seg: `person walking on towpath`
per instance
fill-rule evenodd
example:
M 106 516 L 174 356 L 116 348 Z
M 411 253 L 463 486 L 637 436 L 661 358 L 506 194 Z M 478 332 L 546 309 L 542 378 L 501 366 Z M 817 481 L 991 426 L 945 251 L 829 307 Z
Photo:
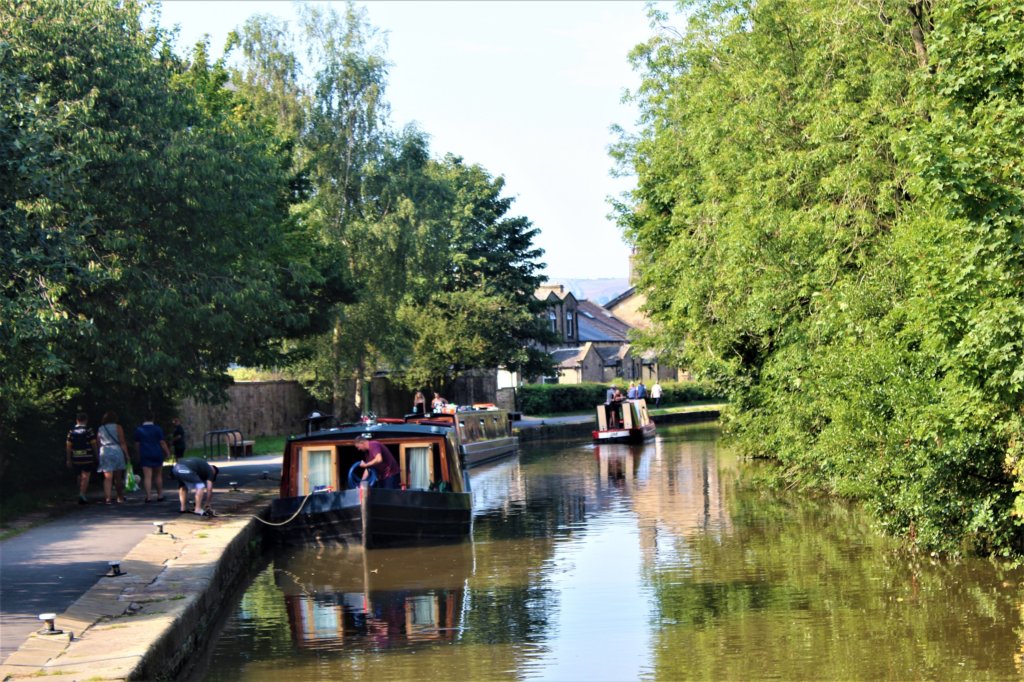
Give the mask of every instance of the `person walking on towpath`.
M 659 407 L 662 394 L 662 388 L 659 382 L 656 380 L 651 390 L 651 396 L 655 402 L 655 407 Z
M 219 468 L 200 458 L 185 458 L 177 461 L 172 469 L 173 473 L 179 484 L 179 491 L 180 513 L 188 513 L 187 504 L 188 491 L 189 487 L 193 488 L 195 497 L 194 513 L 203 516 L 213 516 L 212 503 L 213 484 L 219 473 Z M 204 507 L 204 497 L 206 498 Z
M 156 424 L 154 415 L 150 412 L 143 423 L 135 431 L 135 439 L 140 464 L 143 468 L 143 477 L 146 503 L 153 502 L 151 498 L 153 483 L 155 479 L 157 493 L 156 502 L 163 501 L 163 463 L 170 453 L 162 428 Z
M 359 463 L 362 468 L 367 469 L 371 468 L 375 470 L 380 487 L 384 488 L 397 489 L 400 485 L 399 467 L 394 457 L 387 446 L 371 439 L 370 434 L 361 434 L 355 441 L 355 446 L 363 455 L 363 460 Z M 363 480 L 369 476 L 369 471 L 364 471 Z
M 186 449 L 186 434 L 179 417 L 174 417 L 172 421 L 173 425 L 171 439 L 175 459 L 177 460 L 184 457 Z
M 95 433 L 88 425 L 88 418 L 86 412 L 79 412 L 76 416 L 76 424 L 69 430 L 66 440 L 66 464 L 69 469 L 73 469 L 77 477 L 79 493 L 79 504 L 88 504 L 87 491 L 91 475 L 96 469 L 98 457 L 97 439 Z
M 105 504 L 112 505 L 112 489 L 116 496 L 116 500 L 119 505 L 125 502 L 125 474 L 127 465 L 128 449 L 122 427 L 117 422 L 117 414 L 113 411 L 107 411 L 104 415 L 98 431 L 98 437 L 100 446 L 98 471 L 102 473 L 105 498 Z

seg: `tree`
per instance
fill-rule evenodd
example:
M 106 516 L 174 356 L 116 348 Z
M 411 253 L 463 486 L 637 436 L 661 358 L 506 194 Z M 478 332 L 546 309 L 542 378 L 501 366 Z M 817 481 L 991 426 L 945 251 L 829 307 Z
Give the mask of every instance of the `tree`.
M 224 67 L 209 64 L 201 47 L 190 65 L 174 57 L 164 33 L 143 27 L 141 4 L 39 2 L 0 4 L 0 75 L 2 79 L 3 211 L 4 230 L 0 372 L 5 403 L 0 431 L 17 440 L 25 414 L 71 409 L 66 401 L 124 403 L 137 411 L 175 395 L 215 396 L 229 380 L 224 371 L 230 362 L 271 363 L 280 337 L 302 335 L 310 323 L 309 307 L 295 306 L 319 275 L 293 260 L 294 234 L 289 231 L 290 157 L 273 132 L 235 106 L 234 95 L 224 89 Z
M 432 173 L 448 188 L 445 219 L 434 239 L 429 240 L 420 269 L 429 285 L 405 303 L 400 318 L 409 326 L 414 342 L 400 381 L 408 386 L 441 385 L 469 369 L 501 367 L 530 374 L 550 372 L 550 357 L 539 350 L 537 343 L 546 340 L 547 330 L 538 320 L 544 305 L 533 294 L 544 278 L 538 271 L 544 266 L 536 260 L 544 253 L 532 244 L 538 230 L 523 216 L 507 216 L 513 199 L 501 196 L 505 180 L 493 177 L 478 165 L 466 166 L 460 157 L 449 155 L 432 167 Z
M 317 397 L 330 401 L 337 416 L 364 410 L 363 391 L 374 372 L 384 368 L 409 385 L 450 378 L 470 367 L 506 365 L 516 369 L 544 366 L 543 357 L 528 345 L 540 333 L 533 317 L 538 305 L 532 293 L 540 281 L 537 249 L 531 245 L 536 232 L 525 218 L 506 217 L 512 199 L 500 197 L 503 183 L 478 167 L 466 167 L 455 157 L 432 161 L 426 134 L 412 127 L 397 131 L 390 128 L 385 93 L 387 64 L 379 37 L 362 12 L 349 3 L 343 13 L 309 7 L 301 13 L 301 27 L 313 67 L 308 84 L 299 82 L 285 27 L 267 19 L 250 19 L 233 41 L 242 46 L 243 63 L 236 76 L 261 110 L 285 128 L 299 119 L 296 154 L 308 178 L 308 195 L 297 214 L 319 248 L 334 255 L 329 261 L 343 266 L 345 280 L 351 284 L 352 297 L 331 309 L 333 328 L 329 333 L 298 345 L 302 371 L 315 377 L 312 388 Z M 301 101 L 301 115 L 280 102 Z M 491 328 L 474 328 L 486 316 Z
M 730 425 L 749 454 L 772 458 L 786 482 L 862 499 L 875 509 L 880 524 L 922 548 L 1011 553 L 1022 547 L 1014 500 L 1018 490 L 1022 367 L 1020 261 L 1020 148 L 1000 143 L 1020 136 L 1020 10 L 989 2 L 953 2 L 936 11 L 927 1 L 850 4 L 777 0 L 755 3 L 692 3 L 693 15 L 686 33 L 663 32 L 635 52 L 635 62 L 646 74 L 638 94 L 645 128 L 635 140 L 623 139 L 616 158 L 638 174 L 639 187 L 619 215 L 634 241 L 655 330 L 644 343 L 677 350 L 677 360 L 731 388 L 736 410 Z

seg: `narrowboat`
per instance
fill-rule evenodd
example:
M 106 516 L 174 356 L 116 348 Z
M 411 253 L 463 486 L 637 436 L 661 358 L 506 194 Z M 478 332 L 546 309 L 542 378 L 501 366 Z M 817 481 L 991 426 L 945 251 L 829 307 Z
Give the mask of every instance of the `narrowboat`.
M 598 405 L 596 408 L 598 428 L 591 433 L 596 443 L 641 443 L 655 437 L 656 427 L 648 412 L 645 399 L 634 399 Z
M 406 422 L 446 425 L 456 430 L 458 447 L 464 467 L 468 469 L 505 457 L 515 455 L 518 451 L 518 437 L 512 435 L 511 421 L 508 412 L 491 404 L 477 404 L 470 406 L 449 406 L 442 411 L 423 415 L 407 415 Z
M 305 435 L 291 437 L 285 447 L 279 498 L 272 502 L 270 515 L 279 539 L 287 543 L 354 544 L 368 548 L 398 545 L 434 544 L 466 540 L 472 532 L 472 498 L 469 479 L 461 464 L 455 428 L 439 423 L 406 423 L 400 420 L 368 420 L 361 423 L 318 429 L 311 420 Z M 360 437 L 372 439 L 386 446 L 399 465 L 400 486 L 391 490 L 362 482 L 363 469 L 357 465 L 364 457 L 355 444 Z

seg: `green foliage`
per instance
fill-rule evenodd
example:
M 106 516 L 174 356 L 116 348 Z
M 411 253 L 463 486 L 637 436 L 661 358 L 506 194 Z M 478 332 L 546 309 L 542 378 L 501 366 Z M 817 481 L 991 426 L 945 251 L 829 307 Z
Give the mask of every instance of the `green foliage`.
M 448 154 L 441 162 L 430 164 L 427 173 L 439 190 L 435 197 L 440 218 L 434 222 L 435 234 L 419 243 L 417 266 L 409 273 L 413 286 L 398 319 L 407 327 L 412 341 L 410 352 L 396 380 L 410 387 L 440 385 L 473 368 L 501 367 L 530 374 L 549 369 L 550 357 L 531 343 L 546 336 L 538 317 L 543 305 L 533 294 L 543 280 L 538 259 L 543 253 L 531 243 L 538 231 L 525 217 L 508 215 L 513 199 L 501 196 L 504 185 L 503 178 L 494 178 L 479 165 L 465 166 L 460 158 Z
M 1019 141 L 1024 130 L 1024 10 L 1004 3 L 964 0 L 933 7 L 930 2 L 861 4 L 773 0 L 759 3 L 696 3 L 687 32 L 656 36 L 633 55 L 646 77 L 635 97 L 643 111 L 644 131 L 615 148 L 618 161 L 639 175 L 639 188 L 620 210 L 621 221 L 638 248 L 638 261 L 655 326 L 641 343 L 676 354 L 674 359 L 728 389 L 740 415 L 730 425 L 747 453 L 772 458 L 784 483 L 865 499 L 886 529 L 927 550 L 1016 554 L 1020 549 L 1022 408 L 1024 393 L 1024 166 Z
M 141 4 L 56 2 L 0 3 L 0 184 L 4 247 L 0 252 L 4 279 L 0 286 L 0 392 L 4 395 L 0 468 L 6 465 L 8 447 L 22 447 L 31 437 L 21 431 L 46 416 L 72 413 L 71 398 L 91 408 L 100 400 L 136 417 L 178 395 L 217 396 L 229 380 L 223 371 L 230 363 L 273 364 L 279 349 L 275 339 L 307 333 L 316 312 L 302 304 L 322 280 L 289 215 L 292 176 L 289 149 L 227 89 L 224 65 L 210 63 L 201 44 L 187 63 L 175 57 L 161 32 L 143 27 Z
M 525 414 L 555 414 L 565 412 L 591 411 L 596 405 L 604 403 L 609 384 L 597 383 L 584 383 L 580 384 L 527 384 L 517 388 L 519 407 Z M 663 382 L 662 404 L 678 404 L 723 398 L 722 390 L 707 382 Z M 624 383 L 619 382 L 624 394 L 626 387 Z M 649 407 L 653 404 L 648 397 Z
M 301 79 L 286 27 L 268 18 L 251 19 L 231 41 L 242 47 L 242 63 L 236 74 L 242 91 L 251 93 L 258 109 L 296 137 L 296 156 L 306 169 L 310 192 L 298 213 L 317 244 L 345 269 L 341 279 L 351 283 L 354 297 L 331 310 L 332 328 L 328 333 L 295 346 L 301 372 L 315 376 L 310 390 L 320 399 L 332 401 L 335 415 L 362 409 L 360 391 L 374 371 L 387 368 L 395 382 L 409 386 L 438 385 L 469 369 L 500 366 L 531 370 L 546 366 L 548 358 L 530 345 L 544 334 L 535 317 L 539 305 L 532 293 L 541 282 L 539 251 L 531 243 L 537 232 L 526 218 L 509 216 L 512 200 L 501 195 L 505 183 L 478 166 L 466 166 L 459 157 L 431 158 L 426 134 L 412 127 L 396 132 L 388 125 L 385 93 L 387 69 L 382 42 L 363 12 L 348 4 L 344 12 L 307 8 L 301 15 L 301 29 L 314 70 L 308 80 Z

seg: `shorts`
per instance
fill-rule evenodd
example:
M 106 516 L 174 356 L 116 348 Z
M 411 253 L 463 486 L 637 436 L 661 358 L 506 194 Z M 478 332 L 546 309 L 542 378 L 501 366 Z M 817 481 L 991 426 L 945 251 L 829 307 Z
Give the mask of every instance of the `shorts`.
M 190 486 L 197 490 L 206 487 L 207 483 L 194 471 L 185 465 L 176 464 L 172 469 L 173 476 L 179 481 L 179 489 L 183 489 L 187 490 Z
M 72 465 L 74 471 L 76 475 L 84 473 L 94 473 L 96 470 L 96 463 L 92 462 L 87 464 L 78 464 L 73 462 Z

